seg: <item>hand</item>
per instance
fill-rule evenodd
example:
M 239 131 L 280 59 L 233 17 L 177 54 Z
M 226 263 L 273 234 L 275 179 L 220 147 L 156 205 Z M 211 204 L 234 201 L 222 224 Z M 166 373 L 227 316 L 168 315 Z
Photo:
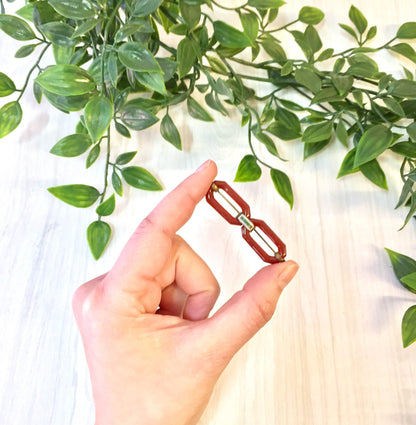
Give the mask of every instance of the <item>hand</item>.
M 82 336 L 91 378 L 96 411 L 96 425 L 192 425 L 197 423 L 206 406 L 218 378 L 235 353 L 272 317 L 280 294 L 297 271 L 298 266 L 292 261 L 266 266 L 248 281 L 242 290 L 238 292 L 210 318 L 207 318 L 219 294 L 219 285 L 207 265 L 176 233 L 190 218 L 197 203 L 203 198 L 216 174 L 215 162 L 208 161 L 161 201 L 158 205 L 138 227 L 128 242 L 114 266 L 109 272 L 82 285 L 74 294 L 73 309 Z

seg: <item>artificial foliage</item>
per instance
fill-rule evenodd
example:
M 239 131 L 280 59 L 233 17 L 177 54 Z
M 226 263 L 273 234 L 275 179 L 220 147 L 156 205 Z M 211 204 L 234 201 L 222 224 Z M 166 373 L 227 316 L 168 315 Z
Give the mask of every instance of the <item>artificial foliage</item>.
M 295 140 L 302 140 L 304 159 L 321 152 L 332 142 L 346 151 L 337 177 L 360 172 L 373 184 L 387 190 L 387 179 L 379 161 L 379 156 L 393 154 L 403 157 L 399 172 L 403 182 L 403 188 L 396 206 L 409 208 L 403 227 L 416 213 L 416 85 L 414 68 L 416 53 L 412 45 L 416 37 L 416 22 L 406 22 L 398 27 L 394 38 L 376 43 L 377 27 L 369 25 L 366 17 L 353 4 L 349 10 L 347 23 L 339 23 L 339 29 L 351 38 L 351 47 L 342 51 L 324 45 L 318 30 L 324 18 L 324 12 L 312 6 L 302 7 L 294 21 L 284 23 L 279 14 L 284 0 L 249 0 L 235 7 L 209 0 L 51 0 L 29 1 L 13 15 L 5 13 L 7 4 L 0 0 L 0 30 L 23 44 L 15 53 L 16 59 L 30 57 L 34 59 L 21 88 L 6 73 L 0 72 L 0 96 L 9 99 L 0 109 L 0 138 L 8 136 L 22 120 L 21 97 L 30 90 L 40 104 L 44 99 L 65 113 L 78 111 L 80 118 L 73 132 L 55 143 L 49 152 L 62 157 L 82 157 L 86 167 L 98 166 L 103 168 L 103 185 L 97 188 L 87 184 L 74 183 L 48 188 L 51 194 L 70 205 L 81 208 L 94 207 L 96 217 L 87 228 L 87 241 L 95 259 L 101 256 L 111 237 L 112 229 L 108 221 L 126 184 L 142 190 L 162 190 L 161 184 L 145 167 L 134 165 L 136 150 L 113 157 L 112 148 L 119 138 L 110 133 L 110 124 L 123 138 L 131 138 L 131 132 L 159 126 L 162 138 L 179 150 L 182 146 L 181 135 L 169 112 L 178 104 L 185 103 L 189 116 L 204 121 L 214 121 L 212 110 L 227 116 L 233 107 L 241 114 L 241 125 L 247 129 L 248 153 L 236 165 L 235 182 L 256 181 L 267 170 L 277 192 L 292 208 L 294 200 L 289 176 L 259 155 L 258 144 L 263 144 L 271 155 L 281 160 L 279 145 Z M 402 76 L 398 78 L 380 69 L 373 54 L 383 50 L 389 51 L 392 59 L 404 63 Z M 403 264 L 403 255 L 388 250 L 396 274 L 403 285 L 414 291 L 415 266 L 405 275 L 397 264 Z M 416 310 L 416 305 L 406 312 L 403 322 L 403 340 L 405 347 L 416 339 Z M 281 40 L 281 35 L 292 37 L 302 53 L 300 58 L 293 58 Z M 268 88 L 267 94 L 259 94 L 250 85 L 251 80 Z M 45 52 L 53 51 L 54 64 L 45 61 Z

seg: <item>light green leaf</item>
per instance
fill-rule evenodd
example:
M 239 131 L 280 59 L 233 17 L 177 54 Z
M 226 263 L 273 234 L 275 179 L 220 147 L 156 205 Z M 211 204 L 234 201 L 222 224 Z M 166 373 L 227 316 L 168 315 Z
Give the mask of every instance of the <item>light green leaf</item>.
M 161 120 L 160 130 L 162 137 L 170 143 L 175 147 L 180 150 L 182 150 L 181 137 L 179 132 L 176 126 L 169 115 L 167 113 Z
M 226 23 L 222 21 L 215 21 L 213 25 L 214 27 L 214 35 L 218 42 L 222 45 L 226 47 L 233 48 L 243 48 L 248 47 L 253 45 L 252 41 L 247 35 Z
M 240 13 L 240 19 L 243 29 L 244 33 L 254 42 L 256 40 L 259 30 L 259 19 L 255 13 L 251 12 L 247 13 Z
M 391 46 L 387 48 L 407 58 L 415 63 L 416 63 L 416 53 L 413 47 L 407 43 L 398 43 L 398 44 Z
M 32 40 L 36 38 L 35 34 L 27 23 L 23 20 L 12 15 L 0 14 L 0 29 L 4 31 L 8 35 L 13 38 L 20 41 L 25 41 Z
M 412 39 L 416 38 L 416 22 L 406 22 L 400 26 L 396 34 L 396 37 L 400 39 Z
M 358 41 L 358 37 L 355 31 L 351 26 L 344 24 L 340 23 L 339 26 L 345 31 L 352 36 Z
M 89 247 L 94 259 L 98 260 L 101 256 L 107 245 L 110 239 L 111 235 L 111 227 L 106 223 L 100 220 L 98 220 L 93 222 L 88 226 L 87 231 L 87 239 Z
M 159 7 L 162 2 L 162 0 L 139 0 L 137 1 L 136 1 L 132 10 L 132 14 L 133 16 L 144 17 L 151 14 L 152 13 Z
M 406 284 L 406 283 L 402 281 L 402 278 L 406 276 L 416 272 L 416 261 L 410 257 L 399 253 L 389 249 L 385 248 L 385 249 L 389 256 L 395 274 L 400 283 L 407 289 L 412 292 L 416 294 L 416 289 L 414 289 Z
M 354 80 L 353 76 L 349 75 L 344 75 L 336 74 L 334 73 L 331 78 L 332 81 L 339 94 L 342 96 L 349 92 L 353 85 Z
M 100 195 L 99 191 L 95 188 L 91 186 L 80 184 L 74 184 L 70 185 L 66 185 L 53 187 L 48 188 L 48 191 L 53 195 L 62 201 L 70 205 L 80 208 L 85 208 L 90 206 L 94 204 L 97 200 Z
M 93 4 L 90 0 L 49 0 L 49 3 L 58 13 L 67 18 L 74 19 L 85 19 L 94 18 L 96 14 L 96 11 Z
M 178 73 L 180 79 L 184 77 L 191 69 L 195 62 L 197 58 L 196 49 L 199 47 L 196 41 L 186 37 L 179 42 L 177 49 Z
M 383 101 L 385 105 L 389 110 L 398 115 L 402 117 L 405 117 L 406 115 L 402 107 L 399 102 L 398 102 L 394 99 L 389 97 L 387 98 L 383 98 Z
M 86 168 L 88 168 L 98 159 L 100 152 L 100 145 L 98 144 L 96 144 L 90 151 L 87 157 L 86 162 Z
M 388 190 L 388 188 L 385 174 L 376 159 L 370 161 L 363 164 L 359 166 L 359 168 L 363 175 L 376 185 L 385 190 Z
M 407 347 L 416 341 L 416 304 L 407 310 L 404 315 L 402 321 L 402 335 L 403 347 L 405 348 Z
M 200 120 L 209 122 L 214 120 L 210 114 L 194 99 L 192 97 L 188 97 L 187 102 L 187 107 L 189 115 L 194 118 Z
M 344 158 L 337 176 L 337 178 L 340 178 L 344 176 L 358 172 L 361 170 L 357 167 L 354 167 L 354 163 L 356 151 L 356 148 L 354 148 L 348 152 Z
M 101 137 L 106 131 L 110 125 L 113 114 L 113 105 L 111 101 L 106 97 L 102 96 L 95 96 L 86 104 L 84 114 L 84 119 L 85 125 L 91 138 L 94 143 L 101 138 Z
M 313 7 L 307 6 L 303 6 L 299 12 L 298 19 L 302 22 L 306 24 L 315 25 L 319 24 L 323 19 L 325 15 L 324 14 L 320 9 Z
M 76 38 L 88 33 L 98 25 L 102 20 L 101 18 L 98 18 L 94 19 L 90 19 L 86 21 L 81 23 L 75 30 L 72 35 L 72 38 Z
M 348 62 L 350 65 L 349 70 L 348 68 L 347 73 L 361 77 L 368 78 L 373 78 L 375 74 L 379 72 L 378 66 L 376 62 L 364 54 L 362 53 L 358 53 L 348 58 Z
M 361 137 L 357 146 L 357 152 L 355 158 L 354 166 L 358 167 L 376 158 L 390 146 L 393 136 L 390 129 L 383 125 L 379 124 L 367 129 Z
M 0 72 L 0 97 L 5 97 L 15 92 L 16 91 L 16 87 L 13 81 L 5 74 Z
M 129 128 L 133 130 L 142 130 L 147 128 L 155 124 L 159 119 L 152 113 L 142 108 L 138 107 L 133 104 L 127 104 L 119 110 L 120 118 L 125 125 Z
M 120 61 L 129 69 L 140 72 L 150 72 L 163 73 L 158 63 L 153 56 L 150 51 L 137 42 L 130 42 L 130 41 L 122 44 L 119 49 L 118 54 Z
M 92 144 L 90 136 L 86 134 L 76 133 L 65 137 L 60 140 L 51 148 L 50 153 L 58 156 L 67 157 L 75 157 L 80 155 L 87 151 Z
M 162 74 L 154 72 L 135 72 L 135 77 L 138 82 L 147 88 L 163 95 L 167 94 L 167 92 L 163 76 Z
M 413 122 L 407 126 L 406 130 L 411 139 L 415 142 L 416 142 L 416 122 Z
M 20 105 L 17 101 L 13 101 L 4 105 L 0 110 L 0 138 L 4 137 L 10 133 L 20 124 L 22 117 L 22 110 Z
M 348 134 L 346 129 L 342 121 L 340 120 L 336 126 L 336 130 L 335 133 L 338 140 L 346 147 L 348 147 Z
M 313 53 L 315 53 L 319 51 L 322 47 L 322 42 L 317 30 L 312 25 L 308 25 L 305 31 L 305 38 L 309 46 Z
M 116 171 L 113 171 L 112 176 L 112 185 L 115 191 L 120 197 L 123 196 L 123 186 L 121 178 L 119 176 Z
M 96 85 L 91 75 L 85 70 L 75 65 L 56 65 L 48 68 L 37 76 L 35 80 L 41 87 L 54 94 L 65 96 L 70 96 L 87 94 L 95 89 Z
M 240 162 L 233 182 L 248 182 L 255 181 L 259 179 L 262 173 L 261 169 L 257 162 L 257 159 L 252 155 L 246 155 Z
M 278 151 L 274 142 L 268 135 L 266 135 L 258 125 L 256 125 L 252 127 L 252 132 L 257 139 L 263 144 L 264 144 L 268 151 L 273 155 L 277 157 L 280 157 Z
M 274 120 L 266 129 L 266 131 L 274 135 L 280 139 L 283 140 L 287 141 L 297 139 L 301 137 L 301 132 L 297 130 L 297 129 L 290 126 L 288 126 L 284 123 L 278 120 Z
M 88 92 L 88 94 L 73 96 L 61 96 L 50 92 L 42 88 L 41 91 L 44 95 L 47 100 L 55 107 L 60 110 L 67 113 L 74 111 L 78 111 L 84 108 L 91 96 Z M 36 86 L 39 87 L 39 85 L 35 82 Z
M 128 184 L 136 188 L 146 190 L 153 191 L 157 191 L 162 190 L 162 187 L 152 174 L 144 168 L 136 166 L 124 167 L 121 172 L 124 179 Z
M 352 5 L 350 8 L 349 13 L 349 17 L 356 27 L 360 34 L 363 34 L 366 29 L 368 24 L 367 20 L 359 9 Z
M 122 124 L 118 122 L 115 122 L 115 125 L 116 131 L 124 137 L 129 138 L 131 138 L 131 134 L 127 127 Z
M 60 46 L 65 47 L 71 47 L 75 45 L 75 42 L 73 38 L 74 31 L 73 27 L 63 22 L 49 22 L 44 24 L 40 27 L 46 38 L 53 43 Z
M 228 71 L 226 67 L 222 61 L 218 58 L 210 55 L 206 55 L 207 60 L 213 71 L 221 74 L 226 75 L 228 74 Z
M 272 35 L 265 34 L 260 41 L 261 45 L 271 58 L 276 60 L 280 64 L 286 63 L 287 59 L 286 53 L 281 45 Z
M 277 169 L 271 169 L 270 172 L 271 178 L 276 190 L 282 197 L 289 204 L 291 209 L 293 208 L 293 193 L 290 181 L 287 175 L 283 172 Z
M 37 46 L 36 44 L 29 44 L 31 45 L 26 45 L 21 47 L 17 50 L 15 54 L 15 58 L 23 58 L 28 56 L 32 53 L 33 53 Z
M 199 22 L 201 15 L 201 8 L 200 4 L 188 4 L 188 2 L 181 0 L 179 0 L 179 3 L 181 15 L 190 29 L 194 28 Z
M 248 0 L 248 5 L 255 8 L 260 10 L 275 9 L 280 7 L 284 5 L 286 1 L 280 0 Z
M 315 143 L 320 142 L 326 140 L 330 138 L 332 134 L 333 125 L 333 121 L 324 121 L 324 122 L 316 124 L 309 125 L 305 130 L 302 136 L 302 141 L 306 143 Z
M 333 48 L 330 48 L 323 50 L 320 54 L 316 60 L 318 62 L 324 61 L 330 59 L 334 53 L 334 49 Z
M 124 165 L 128 163 L 136 156 L 137 152 L 138 151 L 132 151 L 130 152 L 126 152 L 119 155 L 116 159 L 115 164 L 119 165 Z
M 399 280 L 404 283 L 409 287 L 411 287 L 415 292 L 416 290 L 416 272 L 414 272 L 404 276 Z
M 114 212 L 115 208 L 115 197 L 114 192 L 109 198 L 101 203 L 96 209 L 97 214 L 100 216 L 108 216 L 112 214 Z
M 308 69 L 304 68 L 298 68 L 295 72 L 295 78 L 298 83 L 304 86 L 309 89 L 312 93 L 316 94 L 320 89 L 321 91 L 321 81 L 319 77 L 312 71 Z

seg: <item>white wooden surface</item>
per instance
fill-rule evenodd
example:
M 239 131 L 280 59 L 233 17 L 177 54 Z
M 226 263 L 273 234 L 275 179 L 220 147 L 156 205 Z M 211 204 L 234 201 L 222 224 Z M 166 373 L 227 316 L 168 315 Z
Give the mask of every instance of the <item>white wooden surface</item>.
M 259 425 L 410 425 L 416 423 L 416 345 L 404 350 L 401 346 L 400 326 L 402 314 L 416 299 L 396 282 L 383 246 L 416 257 L 415 221 L 399 232 L 406 210 L 393 211 L 401 187 L 398 174 L 399 157 L 382 158 L 381 162 L 388 174 L 390 191 L 384 192 L 357 175 L 335 180 L 345 150 L 336 143 L 323 154 L 302 162 L 302 145 L 296 143 L 281 143 L 280 150 L 290 161 L 284 164 L 272 159 L 260 147 L 258 151 L 291 176 L 295 194 L 295 205 L 293 211 L 277 196 L 267 175 L 258 183 L 233 185 L 252 206 L 252 216 L 265 219 L 287 243 L 289 257 L 297 260 L 302 266 L 295 280 L 283 294 L 275 317 L 234 359 L 221 378 L 200 425 Z M 237 114 L 231 120 L 215 114 L 216 124 L 198 122 L 188 117 L 181 105 L 172 111 L 184 138 L 184 152 L 177 151 L 161 139 L 156 127 L 127 141 L 119 139 L 120 149 L 139 150 L 136 163 L 152 171 L 164 184 L 165 193 L 148 193 L 128 189 L 125 198 L 117 200 L 117 212 L 110 220 L 115 231 L 110 246 L 101 260 L 96 263 L 89 254 L 85 238 L 85 228 L 94 218 L 94 211 L 74 209 L 54 199 L 45 189 L 50 186 L 69 183 L 102 183 L 102 170 L 99 165 L 85 171 L 83 158 L 70 160 L 51 156 L 48 151 L 58 139 L 72 132 L 77 115 L 66 116 L 43 103 L 39 108 L 29 93 L 23 97 L 24 119 L 18 130 L 1 141 L 0 192 L 0 275 L 1 279 L 0 324 L 2 335 L 0 354 L 0 425 L 85 425 L 93 423 L 93 411 L 87 370 L 81 343 L 70 310 L 71 294 L 78 285 L 111 267 L 121 248 L 137 224 L 165 194 L 208 157 L 214 159 L 219 167 L 219 178 L 232 182 L 240 158 L 249 152 L 245 131 L 240 129 Z M 219 306 L 263 264 L 241 239 L 238 230 L 228 225 L 203 201 L 181 233 L 212 268 L 223 287 Z M 355 4 L 379 30 L 375 45 L 380 45 L 394 35 L 399 23 L 416 20 L 415 5 L 407 0 L 356 0 Z M 322 8 L 327 14 L 320 32 L 325 44 L 339 50 L 348 45 L 348 39 L 337 26 L 337 22 L 348 22 L 349 0 L 292 1 L 281 9 L 280 22 L 288 22 L 296 17 L 300 7 L 309 4 Z M 29 59 L 9 59 L 20 44 L 0 35 L 1 69 L 22 84 Z M 401 68 L 385 54 L 378 57 L 381 69 L 401 75 Z

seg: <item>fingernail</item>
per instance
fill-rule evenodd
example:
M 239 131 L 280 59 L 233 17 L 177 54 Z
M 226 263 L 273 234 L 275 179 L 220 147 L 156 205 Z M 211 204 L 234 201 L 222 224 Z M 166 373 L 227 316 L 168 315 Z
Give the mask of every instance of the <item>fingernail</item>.
M 198 173 L 205 169 L 211 164 L 212 160 L 209 159 L 206 161 L 196 169 L 195 173 Z
M 290 261 L 284 264 L 284 268 L 279 275 L 278 279 L 282 289 L 291 281 L 297 272 L 299 268 L 299 265 L 293 261 Z

